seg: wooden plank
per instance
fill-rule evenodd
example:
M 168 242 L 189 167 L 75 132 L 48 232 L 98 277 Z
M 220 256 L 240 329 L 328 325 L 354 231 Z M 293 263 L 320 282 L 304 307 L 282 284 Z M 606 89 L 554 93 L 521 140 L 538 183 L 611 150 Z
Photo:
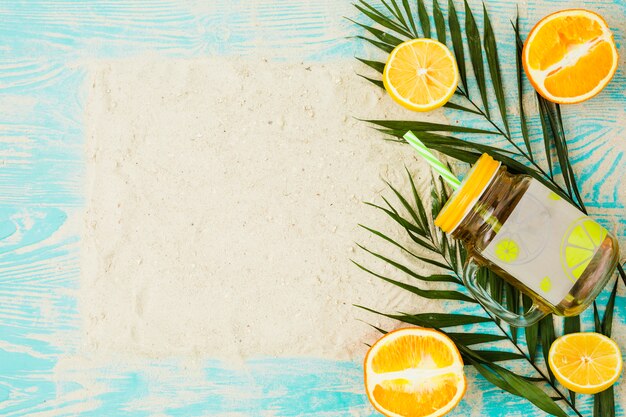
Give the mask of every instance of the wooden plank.
M 362 394 L 359 364 L 330 361 L 284 359 L 251 361 L 238 370 L 219 363 L 204 364 L 201 377 L 192 380 L 178 363 L 142 363 L 132 369 L 112 368 L 112 364 L 68 363 L 66 357 L 80 347 L 78 312 L 73 291 L 78 284 L 77 242 L 82 201 L 83 145 L 82 107 L 85 69 L 91 59 L 111 59 L 155 52 L 171 59 L 210 55 L 259 55 L 278 60 L 326 60 L 349 59 L 356 53 L 366 56 L 374 53 L 346 37 L 357 32 L 342 16 L 359 17 L 350 3 L 333 0 L 235 1 L 196 2 L 174 1 L 74 1 L 34 0 L 3 2 L 0 6 L 0 313 L 0 413 L 7 416 L 64 415 L 224 415 L 374 415 Z M 626 164 L 624 72 L 621 68 L 613 81 L 599 97 L 581 105 L 564 107 L 567 135 L 587 206 L 606 226 L 613 225 L 624 243 L 626 228 L 624 213 Z M 515 408 L 519 415 L 541 415 L 535 409 L 486 385 L 469 370 L 475 395 L 484 395 L 481 411 L 472 410 L 463 402 L 453 415 L 479 414 L 503 417 Z M 488 1 L 500 46 L 504 77 L 511 81 L 513 41 L 507 22 L 514 15 L 516 1 Z M 587 7 L 605 15 L 624 57 L 623 36 L 626 31 L 626 3 L 620 0 L 582 1 L 568 2 L 567 7 Z M 524 32 L 544 14 L 566 7 L 562 1 L 531 0 L 520 5 Z M 623 337 L 624 316 L 618 313 L 617 337 Z M 626 299 L 618 296 L 616 311 L 623 311 Z M 456 113 L 446 112 L 451 121 L 457 120 Z M 460 122 L 473 125 L 472 120 L 457 118 Z M 539 128 L 535 121 L 530 127 L 536 132 Z M 469 2 L 478 10 L 480 2 Z M 587 402 L 581 408 L 588 414 Z

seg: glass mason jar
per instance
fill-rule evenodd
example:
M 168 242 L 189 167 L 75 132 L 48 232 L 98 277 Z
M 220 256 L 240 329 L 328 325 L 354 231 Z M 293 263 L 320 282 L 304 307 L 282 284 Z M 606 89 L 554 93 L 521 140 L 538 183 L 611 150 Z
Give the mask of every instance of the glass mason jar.
M 513 175 L 487 154 L 483 154 L 472 168 L 458 189 L 454 192 L 437 217 L 435 224 L 454 238 L 462 241 L 469 253 L 463 272 L 463 279 L 467 288 L 488 310 L 512 325 L 526 327 L 536 322 L 549 313 L 565 316 L 574 316 L 584 311 L 603 289 L 614 272 L 619 260 L 619 252 L 617 239 L 603 227 L 536 180 L 526 175 Z M 495 301 L 483 287 L 476 282 L 479 267 L 487 267 L 532 299 L 534 304 L 525 314 L 511 312 Z

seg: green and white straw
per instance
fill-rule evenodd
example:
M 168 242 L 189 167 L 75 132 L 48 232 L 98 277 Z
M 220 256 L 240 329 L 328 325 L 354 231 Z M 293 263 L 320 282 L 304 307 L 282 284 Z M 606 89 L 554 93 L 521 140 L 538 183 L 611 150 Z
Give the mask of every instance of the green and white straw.
M 436 172 L 455 190 L 459 188 L 461 184 L 461 182 L 455 175 L 451 173 L 445 165 L 434 156 L 421 140 L 417 138 L 413 132 L 409 131 L 403 136 L 405 140 L 416 149 L 419 154 L 425 159 L 435 172 Z

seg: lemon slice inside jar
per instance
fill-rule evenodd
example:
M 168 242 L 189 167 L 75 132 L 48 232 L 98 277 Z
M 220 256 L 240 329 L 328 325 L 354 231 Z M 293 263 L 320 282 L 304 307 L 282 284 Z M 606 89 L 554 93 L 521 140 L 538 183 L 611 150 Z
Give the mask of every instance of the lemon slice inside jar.
M 584 217 L 574 222 L 567 231 L 563 239 L 561 247 L 561 260 L 564 270 L 570 279 L 574 282 L 580 277 L 591 261 L 597 250 L 604 240 L 607 234 L 606 229 L 594 221 Z

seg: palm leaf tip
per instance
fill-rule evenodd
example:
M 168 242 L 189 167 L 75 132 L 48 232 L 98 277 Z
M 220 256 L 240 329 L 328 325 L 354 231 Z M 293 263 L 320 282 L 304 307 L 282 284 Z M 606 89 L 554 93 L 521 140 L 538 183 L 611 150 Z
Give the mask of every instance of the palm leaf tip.
M 467 41 L 470 54 L 470 59 L 481 97 L 486 116 L 490 118 L 489 103 L 488 105 L 487 92 L 483 60 L 480 34 L 473 14 L 467 0 L 465 0 L 465 28 L 467 37 Z
M 384 42 L 375 40 L 364 36 L 358 35 L 357 35 L 353 37 L 359 39 L 360 39 L 369 43 L 383 51 L 387 53 L 391 53 L 395 46 Z
M 346 17 L 346 19 L 364 29 L 371 34 L 381 41 L 391 45 L 396 46 L 402 42 L 402 40 L 390 34 L 383 31 L 356 21 L 350 18 Z
M 523 84 L 524 72 L 522 62 L 522 56 L 523 46 L 519 34 L 519 13 L 517 13 L 515 23 L 511 22 L 514 30 L 515 36 L 516 52 L 515 56 L 516 60 L 516 75 L 518 94 L 518 101 L 521 133 L 524 141 L 528 156 L 531 161 L 534 161 L 533 151 L 532 150 L 524 106 L 524 82 Z
M 445 21 L 443 13 L 441 9 L 437 0 L 433 0 L 433 16 L 438 39 L 440 43 L 446 44 L 446 32 Z
M 353 4 L 358 10 L 375 22 L 379 24 L 384 27 L 393 31 L 397 34 L 401 36 L 405 37 L 409 39 L 416 38 L 413 34 L 408 31 L 400 24 L 391 19 L 366 2 L 362 0 L 360 0 L 360 4 Z
M 495 94 L 501 117 L 505 127 L 506 132 L 510 135 L 510 130 L 507 115 L 505 96 L 500 68 L 495 35 L 485 4 L 483 2 L 484 30 L 484 46 L 491 77 L 492 84 Z
M 375 85 L 380 88 L 384 89 L 384 83 L 380 80 L 374 79 L 361 74 L 358 74 L 356 75 Z
M 384 70 L 385 64 L 384 62 L 369 60 L 362 58 L 359 57 L 355 57 L 357 60 L 378 72 L 382 74 Z
M 393 8 L 384 0 L 380 0 L 381 2 L 393 16 L 397 19 L 404 29 L 411 33 L 406 21 L 402 13 L 399 8 L 397 3 L 396 0 L 390 0 L 391 4 Z
M 405 13 L 407 16 L 413 33 L 417 34 L 417 29 L 414 18 L 413 17 L 413 13 L 410 5 L 408 0 L 402 0 L 402 2 L 404 9 Z
M 431 34 L 430 25 L 429 15 L 423 0 L 417 0 L 418 8 L 418 14 L 423 34 L 425 38 L 430 38 Z
M 461 83 L 465 92 L 469 95 L 465 65 L 464 50 L 461 33 L 460 25 L 454 3 L 452 0 L 448 0 L 448 24 L 455 57 L 458 66 Z

